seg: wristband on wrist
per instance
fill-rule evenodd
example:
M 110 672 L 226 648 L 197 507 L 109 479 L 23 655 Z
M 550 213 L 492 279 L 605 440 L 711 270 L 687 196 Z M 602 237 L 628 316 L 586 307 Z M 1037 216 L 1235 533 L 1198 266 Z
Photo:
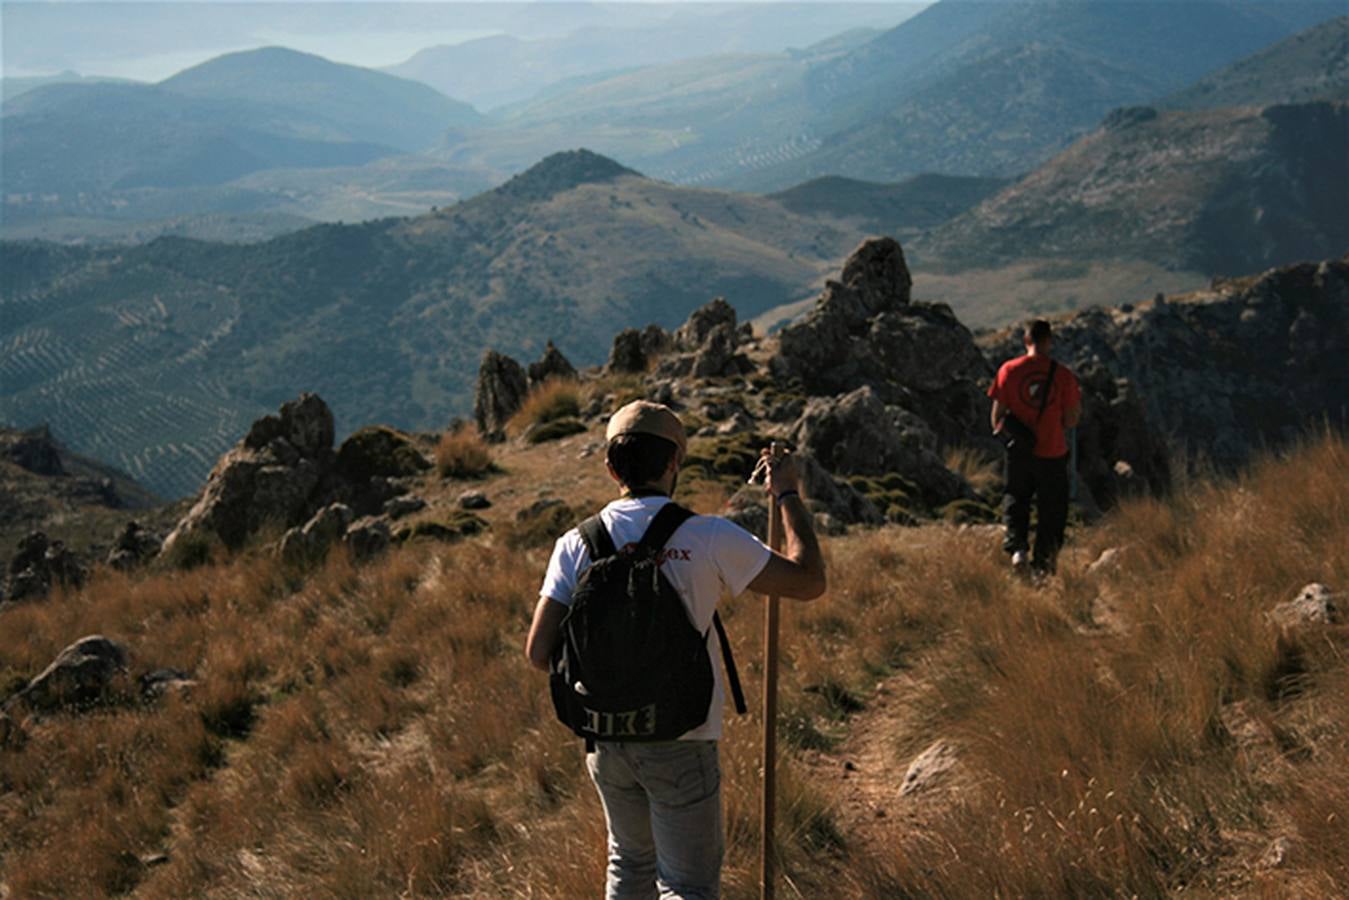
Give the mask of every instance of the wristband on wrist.
M 788 490 L 780 493 L 775 496 L 775 499 L 780 502 L 788 497 L 794 496 L 799 498 L 801 494 L 796 490 Z

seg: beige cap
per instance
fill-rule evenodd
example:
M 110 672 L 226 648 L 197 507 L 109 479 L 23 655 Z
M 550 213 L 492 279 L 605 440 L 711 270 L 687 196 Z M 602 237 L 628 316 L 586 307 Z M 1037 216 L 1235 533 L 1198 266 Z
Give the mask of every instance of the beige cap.
M 611 441 L 620 435 L 636 433 L 649 434 L 671 441 L 679 447 L 681 459 L 687 452 L 687 439 L 683 425 L 673 411 L 665 405 L 645 400 L 638 400 L 625 405 L 613 414 L 608 423 L 605 440 Z

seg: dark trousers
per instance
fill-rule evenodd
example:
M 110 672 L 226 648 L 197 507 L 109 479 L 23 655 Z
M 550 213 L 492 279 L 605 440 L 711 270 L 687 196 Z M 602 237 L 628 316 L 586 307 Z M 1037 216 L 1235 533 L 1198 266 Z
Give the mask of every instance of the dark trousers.
M 1030 549 L 1028 538 L 1031 503 L 1036 503 L 1038 513 L 1032 565 L 1052 571 L 1064 537 L 1069 502 L 1068 455 L 1056 458 L 1043 458 L 1018 454 L 1008 454 L 1006 460 L 1006 483 L 1003 504 L 1003 519 L 1005 527 L 1004 549 L 1009 554 Z

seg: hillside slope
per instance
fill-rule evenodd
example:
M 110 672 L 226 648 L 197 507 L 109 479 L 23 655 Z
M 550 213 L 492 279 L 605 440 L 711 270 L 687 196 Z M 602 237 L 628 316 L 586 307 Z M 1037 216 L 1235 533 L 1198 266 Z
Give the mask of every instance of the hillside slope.
M 603 158 L 579 151 L 548 159 L 500 188 L 435 214 L 349 226 L 325 225 L 255 245 L 237 246 L 168 239 L 125 250 L 94 251 L 35 244 L 3 244 L 0 418 L 22 425 L 46 420 L 77 449 L 118 464 L 166 497 L 193 489 L 222 449 L 261 412 L 304 389 L 317 390 L 332 403 L 341 428 L 376 419 L 407 428 L 436 428 L 469 411 L 478 356 L 487 345 L 531 359 L 551 336 L 577 364 L 602 363 L 617 325 L 678 324 L 691 309 L 722 293 L 750 314 L 803 296 L 861 236 L 857 230 L 789 212 L 771 200 L 675 187 L 647 180 Z
M 922 171 L 975 175 L 1017 176 L 1039 164 L 1093 127 L 1110 108 L 1150 102 L 1220 67 L 1342 11 L 1331 4 L 1118 2 L 1111 0 L 986 3 L 942 0 L 863 47 L 814 65 L 805 78 L 816 112 L 809 134 L 820 141 L 817 149 L 729 182 L 737 186 L 757 189 L 828 174 L 889 181 Z
M 1301 32 L 1205 77 L 1193 85 L 1166 98 L 1160 105 L 1170 108 L 1193 109 L 1239 106 L 1264 106 L 1283 103 L 1299 103 L 1318 100 L 1349 100 L 1349 16 L 1341 16 Z
M 939 229 L 917 249 L 922 256 L 973 262 L 1040 256 L 1056 256 L 1080 259 L 1138 258 L 1171 267 L 1232 275 L 1304 259 L 1337 255 L 1349 244 L 1349 220 L 1342 214 L 1349 191 L 1349 108 L 1341 102 L 1270 107 L 1159 113 L 1149 107 L 1118 111 L 1097 130 L 1039 169 Z

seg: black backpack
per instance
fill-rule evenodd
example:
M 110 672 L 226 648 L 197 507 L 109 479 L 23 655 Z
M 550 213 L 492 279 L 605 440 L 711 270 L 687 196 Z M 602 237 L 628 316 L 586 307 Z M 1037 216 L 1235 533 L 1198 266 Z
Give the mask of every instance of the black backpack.
M 693 627 L 681 598 L 660 569 L 664 547 L 675 531 L 694 513 L 672 502 L 659 509 L 640 542 L 618 550 L 597 514 L 577 526 L 592 563 L 579 577 L 568 612 L 561 623 L 561 639 L 552 659 L 550 689 L 557 717 L 592 746 L 594 741 L 670 741 L 705 723 L 715 682 L 705 634 Z M 720 616 L 713 614 L 737 711 L 745 713 L 744 698 Z

